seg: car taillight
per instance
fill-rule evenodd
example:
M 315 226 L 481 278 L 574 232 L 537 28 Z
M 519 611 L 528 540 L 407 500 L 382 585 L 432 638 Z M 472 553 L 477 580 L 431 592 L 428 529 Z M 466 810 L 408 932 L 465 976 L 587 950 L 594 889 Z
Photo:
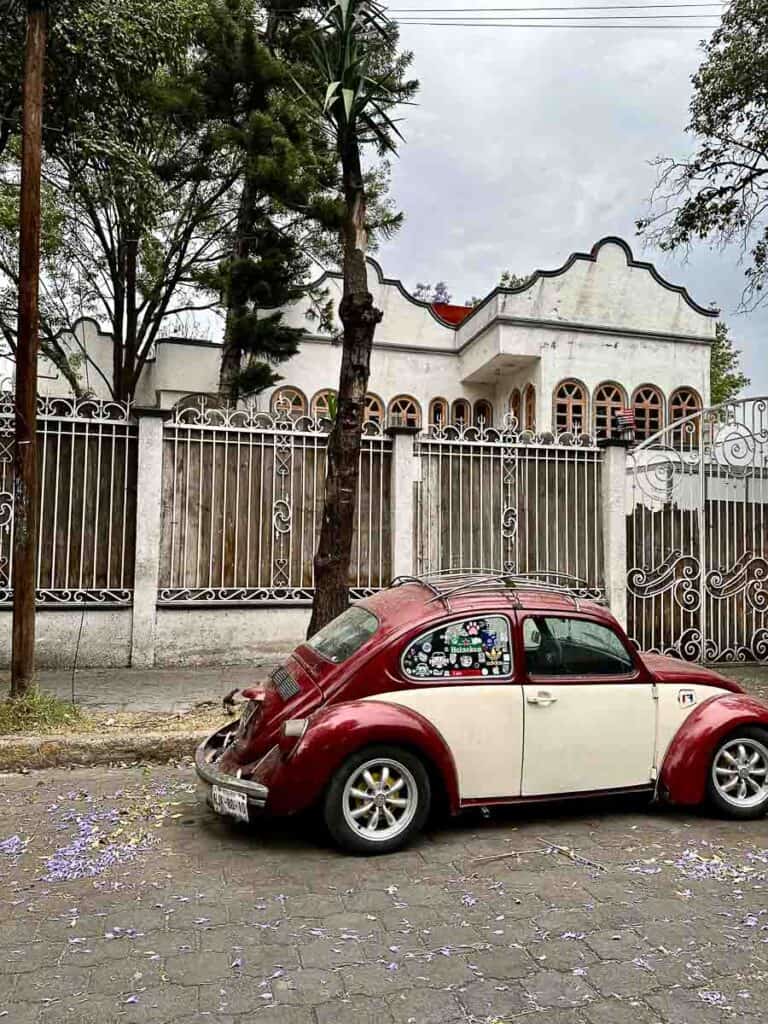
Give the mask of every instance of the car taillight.
M 263 707 L 262 700 L 250 700 L 243 710 L 238 724 L 236 736 L 238 740 L 245 737 L 250 728 L 260 719 Z
M 278 745 L 285 759 L 289 758 L 294 752 L 307 730 L 310 721 L 306 719 L 290 719 L 285 721 L 281 727 L 278 738 Z

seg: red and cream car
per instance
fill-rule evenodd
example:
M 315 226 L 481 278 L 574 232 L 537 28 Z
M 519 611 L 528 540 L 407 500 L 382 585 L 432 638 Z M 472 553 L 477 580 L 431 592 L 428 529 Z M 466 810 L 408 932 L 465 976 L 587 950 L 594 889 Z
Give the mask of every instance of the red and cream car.
M 755 818 L 768 810 L 768 707 L 717 672 L 662 656 L 637 652 L 607 608 L 568 589 L 520 578 L 453 574 L 420 579 L 407 578 L 350 608 L 295 651 L 264 684 L 241 692 L 247 703 L 239 720 L 214 733 L 196 752 L 196 769 L 209 804 L 220 814 L 247 821 L 260 812 L 286 816 L 319 806 L 332 837 L 348 850 L 367 853 L 388 852 L 400 846 L 423 826 L 431 806 L 440 801 L 454 814 L 470 807 L 609 793 L 648 793 L 687 806 L 709 801 L 718 811 L 737 818 Z

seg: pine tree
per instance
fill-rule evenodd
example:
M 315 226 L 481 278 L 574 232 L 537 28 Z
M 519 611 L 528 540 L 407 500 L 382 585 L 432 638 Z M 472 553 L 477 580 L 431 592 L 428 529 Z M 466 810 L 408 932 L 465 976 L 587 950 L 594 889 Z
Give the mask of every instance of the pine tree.
M 733 340 L 729 337 L 728 328 L 725 322 L 719 320 L 716 325 L 716 335 L 710 354 L 710 396 L 712 405 L 717 405 L 737 397 L 740 392 L 752 382 L 740 369 L 740 350 L 734 349 Z
M 210 150 L 228 150 L 238 163 L 237 212 L 230 234 L 229 254 L 215 270 L 199 279 L 221 297 L 226 316 L 219 385 L 220 394 L 229 400 L 270 387 L 280 379 L 274 367 L 297 353 L 303 329 L 287 326 L 279 309 L 302 296 L 310 265 L 302 240 L 308 229 L 323 230 L 334 225 L 323 195 L 336 181 L 335 159 L 324 139 L 296 103 L 293 94 L 293 78 L 307 72 L 292 43 L 301 8 L 291 10 L 293 32 L 284 31 L 281 21 L 254 0 L 210 0 L 209 12 L 198 41 L 203 57 L 195 72 L 194 84 L 210 126 Z

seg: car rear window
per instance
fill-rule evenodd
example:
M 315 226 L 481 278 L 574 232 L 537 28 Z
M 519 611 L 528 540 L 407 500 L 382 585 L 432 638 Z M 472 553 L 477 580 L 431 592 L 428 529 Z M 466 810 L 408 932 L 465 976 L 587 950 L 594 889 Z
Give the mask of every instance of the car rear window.
M 362 646 L 377 631 L 379 623 L 375 615 L 362 607 L 353 605 L 308 640 L 308 646 L 328 660 L 337 664 L 344 662 Z

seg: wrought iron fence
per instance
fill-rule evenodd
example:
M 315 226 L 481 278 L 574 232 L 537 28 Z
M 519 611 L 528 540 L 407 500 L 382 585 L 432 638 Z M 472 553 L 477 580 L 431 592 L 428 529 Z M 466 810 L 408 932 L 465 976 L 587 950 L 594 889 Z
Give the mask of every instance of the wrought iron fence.
M 590 436 L 567 434 L 555 435 L 518 431 L 515 418 L 507 416 L 501 428 L 436 426 L 417 443 L 416 452 L 422 463 L 418 515 L 418 559 L 421 572 L 471 565 L 494 568 L 504 572 L 569 573 L 589 582 L 599 592 L 604 588 L 601 501 L 601 453 Z
M 39 494 L 37 552 L 37 603 L 44 605 L 78 604 L 125 605 L 132 601 L 134 572 L 137 430 L 128 404 L 89 398 L 80 399 L 39 396 L 37 401 L 38 423 L 37 431 Z M 0 604 L 12 601 L 14 395 L 7 387 L 0 395 Z
M 734 402 L 699 412 L 666 428 L 630 453 L 628 484 L 628 612 L 630 633 L 641 648 L 669 654 L 689 660 L 726 661 L 768 661 L 768 399 L 760 398 Z
M 314 578 L 313 560 L 318 540 L 322 513 L 329 421 L 309 417 L 291 418 L 285 410 L 270 415 L 251 407 L 232 409 L 201 405 L 176 411 L 164 430 L 162 522 L 159 604 L 216 603 L 311 602 Z M 362 596 L 388 584 L 391 574 L 390 493 L 391 442 L 378 424 L 368 423 L 363 440 L 350 579 L 353 596 Z

